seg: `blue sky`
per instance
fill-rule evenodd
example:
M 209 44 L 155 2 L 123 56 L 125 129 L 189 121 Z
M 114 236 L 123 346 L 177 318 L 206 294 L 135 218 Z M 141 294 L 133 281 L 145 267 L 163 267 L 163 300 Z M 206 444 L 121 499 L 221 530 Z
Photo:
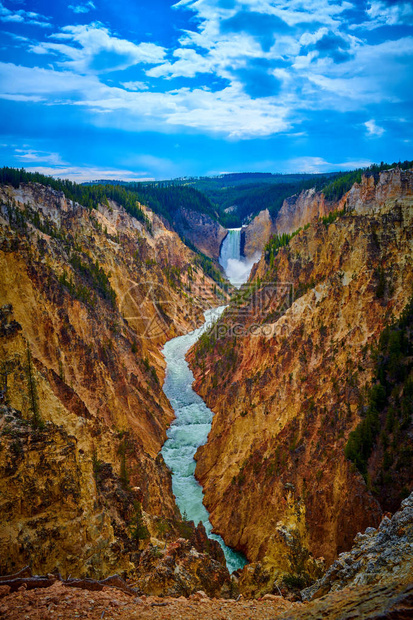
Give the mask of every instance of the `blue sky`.
M 80 180 L 101 178 L 156 179 L 237 171 L 308 172 L 344 169 L 375 162 L 413 159 L 413 2 L 386 0 L 183 0 L 177 1 L 157 0 L 67 0 L 0 0 L 0 163 Z

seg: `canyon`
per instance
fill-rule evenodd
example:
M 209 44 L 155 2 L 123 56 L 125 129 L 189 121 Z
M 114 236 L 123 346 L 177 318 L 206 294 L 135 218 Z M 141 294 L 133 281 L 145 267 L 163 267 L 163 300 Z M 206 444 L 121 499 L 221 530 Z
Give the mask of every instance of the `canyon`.
M 2 522 L 0 537 L 0 575 L 12 574 L 29 564 L 33 573 L 49 575 L 56 601 L 70 588 L 68 576 L 99 580 L 116 573 L 128 580 L 137 599 L 128 612 L 157 617 L 155 607 L 165 603 L 165 613 L 176 614 L 180 596 L 183 617 L 201 617 L 203 607 L 215 618 L 223 599 L 240 597 L 231 612 L 242 617 L 254 611 L 246 600 L 264 597 L 255 617 L 311 618 L 325 612 L 339 619 L 344 599 L 352 610 L 364 603 L 369 617 L 400 599 L 410 605 L 412 525 L 413 438 L 410 340 L 413 282 L 413 170 L 394 169 L 365 175 L 336 201 L 311 187 L 285 200 L 274 218 L 264 209 L 240 229 L 230 232 L 210 215 L 182 207 L 168 221 L 138 201 L 132 211 L 108 196 L 92 206 L 80 204 L 50 186 L 32 182 L 0 186 L 0 503 Z M 215 325 L 205 330 L 186 356 L 194 378 L 193 387 L 214 414 L 206 443 L 197 440 L 195 478 L 202 484 L 204 506 L 189 515 L 177 506 L 172 481 L 179 472 L 165 464 L 166 438 L 174 434 L 175 399 L 187 390 L 191 407 L 190 376 L 172 388 L 164 378 L 175 358 L 174 338 L 189 336 L 202 325 L 207 309 L 227 306 Z M 236 258 L 252 269 L 249 281 L 236 291 L 223 276 L 223 247 L 237 238 Z M 221 546 L 209 536 L 212 531 L 248 559 L 230 577 Z M 368 423 L 372 423 L 368 455 L 358 460 L 350 449 Z M 5 605 L 29 604 L 24 593 L 6 591 L 0 581 Z M 397 373 L 391 356 L 396 342 L 404 342 L 404 356 L 396 358 L 404 373 Z M 386 400 L 379 406 L 382 384 L 388 386 Z M 377 405 L 377 420 L 371 422 L 372 401 Z M 114 595 L 104 587 L 102 605 Z
M 166 539 L 184 534 L 193 540 L 201 555 L 206 545 L 210 553 L 206 563 L 224 559 L 208 540 L 181 517 L 172 493 L 170 473 L 159 453 L 174 413 L 162 390 L 165 364 L 160 348 L 166 340 L 202 324 L 204 310 L 226 298 L 215 294 L 217 286 L 196 262 L 196 255 L 149 210 L 142 206 L 145 218 L 142 224 L 111 199 L 94 210 L 68 200 L 63 193 L 38 184 L 0 187 L 1 218 L 0 261 L 2 409 L 0 459 L 0 495 L 2 522 L 0 538 L 1 574 L 14 571 L 29 563 L 34 571 L 46 573 L 56 569 L 65 575 L 100 577 L 116 572 L 139 574 L 139 548 L 152 535 L 152 544 L 164 545 Z

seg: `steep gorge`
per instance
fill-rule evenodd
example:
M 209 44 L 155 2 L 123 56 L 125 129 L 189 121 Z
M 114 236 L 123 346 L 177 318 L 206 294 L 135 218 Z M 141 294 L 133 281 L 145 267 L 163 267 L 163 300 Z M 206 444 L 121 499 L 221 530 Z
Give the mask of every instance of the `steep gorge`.
M 319 568 L 307 553 L 324 557 L 328 565 L 340 552 L 349 548 L 356 533 L 379 522 L 383 511 L 357 469 L 345 458 L 344 449 L 351 431 L 359 424 L 375 365 L 369 352 L 392 317 L 398 317 L 411 298 L 413 279 L 413 172 L 396 170 L 381 173 L 379 177 L 366 176 L 331 211 L 345 210 L 344 214 L 313 223 L 294 237 L 286 247 L 269 249 L 253 270 L 249 285 L 228 308 L 213 331 L 201 338 L 188 357 L 196 379 L 195 388 L 215 413 L 207 445 L 198 449 L 196 475 L 204 487 L 206 503 L 212 524 L 228 544 L 243 551 L 255 565 L 245 568 L 242 579 L 248 589 L 253 574 L 262 576 L 262 584 L 272 583 L 274 577 L 305 580 L 316 575 Z
M 2 373 L 0 463 L 0 498 L 2 521 L 0 539 L 1 573 L 10 573 L 30 562 L 34 571 L 44 573 L 57 569 L 66 575 L 101 577 L 116 572 L 138 575 L 141 539 L 161 540 L 179 538 L 183 526 L 188 537 L 195 537 L 193 526 L 183 523 L 172 494 L 170 475 L 159 452 L 174 414 L 163 392 L 164 362 L 160 349 L 166 340 L 201 324 L 204 309 L 225 299 L 225 293 L 203 272 L 194 253 L 150 211 L 143 206 L 147 224 L 139 222 L 112 200 L 91 210 L 67 199 L 63 193 L 35 183 L 18 187 L 0 186 L 0 356 Z M 196 546 L 201 554 L 207 542 L 201 531 Z M 211 563 L 223 557 L 209 545 Z

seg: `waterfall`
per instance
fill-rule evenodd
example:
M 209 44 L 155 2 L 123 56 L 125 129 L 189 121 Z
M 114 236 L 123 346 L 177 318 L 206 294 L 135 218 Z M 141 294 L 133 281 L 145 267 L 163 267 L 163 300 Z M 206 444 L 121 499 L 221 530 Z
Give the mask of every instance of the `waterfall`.
M 251 261 L 241 256 L 241 228 L 234 229 L 229 229 L 227 235 L 222 243 L 220 252 L 219 263 L 223 268 L 228 279 L 234 286 L 239 287 L 247 281 L 253 264 L 259 259 L 259 255 L 255 256 Z
M 226 271 L 228 267 L 228 263 L 229 259 L 240 261 L 241 257 L 240 249 L 241 247 L 241 228 L 237 228 L 233 229 L 229 229 L 228 233 L 223 242 L 221 248 L 220 254 L 219 261 L 221 265 L 224 269 Z

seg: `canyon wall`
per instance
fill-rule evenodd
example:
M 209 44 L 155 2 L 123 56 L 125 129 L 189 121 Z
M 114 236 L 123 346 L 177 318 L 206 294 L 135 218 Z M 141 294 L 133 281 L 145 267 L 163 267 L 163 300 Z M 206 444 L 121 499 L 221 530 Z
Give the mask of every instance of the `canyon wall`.
M 64 194 L 35 183 L 16 188 L 0 186 L 0 363 L 1 377 L 0 408 L 0 505 L 2 524 L 0 530 L 0 573 L 10 573 L 30 562 L 34 571 L 42 574 L 57 568 L 63 575 L 100 577 L 118 571 L 135 572 L 142 541 L 180 537 L 181 518 L 172 493 L 171 477 L 159 453 L 174 413 L 163 392 L 164 360 L 159 349 L 165 341 L 202 323 L 203 310 L 210 304 L 217 305 L 216 285 L 197 264 L 195 254 L 149 210 L 142 206 L 148 220 L 145 225 L 127 214 L 123 208 L 109 200 L 97 209 L 88 209 L 65 198 Z
M 229 545 L 243 551 L 254 565 L 245 569 L 243 579 L 248 583 L 248 572 L 262 571 L 263 581 L 282 575 L 305 580 L 318 572 L 308 552 L 330 564 L 339 553 L 349 548 L 356 533 L 379 522 L 383 511 L 354 465 L 344 457 L 344 449 L 350 433 L 360 422 L 374 368 L 371 351 L 386 324 L 401 313 L 411 297 L 413 281 L 413 200 L 411 189 L 413 173 L 395 170 L 380 174 L 380 178 L 365 177 L 342 201 L 350 210 L 330 223 L 317 221 L 291 239 L 287 246 L 268 251 L 253 270 L 249 285 L 231 303 L 214 330 L 204 336 L 190 352 L 189 360 L 195 375 L 195 387 L 215 413 L 207 444 L 198 449 L 196 475 L 205 489 L 205 501 L 213 525 Z
M 218 262 L 221 244 L 228 231 L 207 214 L 181 207 L 174 215 L 173 224 L 176 231 L 186 240 L 207 256 Z
M 354 210 L 358 213 L 380 212 L 389 203 L 396 202 L 399 204 L 409 204 L 413 195 L 413 176 L 411 171 L 398 169 L 393 169 L 381 172 L 379 175 L 368 174 L 364 175 L 360 184 L 355 183 L 351 189 L 343 198 L 341 203 L 346 205 L 347 210 Z
M 301 192 L 285 199 L 277 215 L 272 219 L 267 209 L 262 211 L 243 229 L 244 247 L 244 255 L 251 260 L 257 253 L 261 253 L 272 235 L 290 234 L 308 224 L 328 215 L 332 211 L 336 209 L 342 209 L 346 199 L 341 200 L 338 204 L 326 201 L 324 195 L 313 188 Z M 353 202 L 357 199 L 354 195 Z
M 257 254 L 261 254 L 265 245 L 271 236 L 273 227 L 269 211 L 267 209 L 262 211 L 242 230 L 243 244 L 243 255 L 250 260 L 257 256 Z
M 290 234 L 308 224 L 328 215 L 329 212 L 341 208 L 341 203 L 337 204 L 326 201 L 324 194 L 312 188 L 284 200 L 283 204 L 274 221 L 273 228 L 273 232 L 279 235 L 286 233 Z

